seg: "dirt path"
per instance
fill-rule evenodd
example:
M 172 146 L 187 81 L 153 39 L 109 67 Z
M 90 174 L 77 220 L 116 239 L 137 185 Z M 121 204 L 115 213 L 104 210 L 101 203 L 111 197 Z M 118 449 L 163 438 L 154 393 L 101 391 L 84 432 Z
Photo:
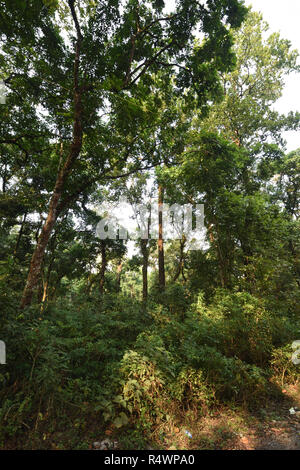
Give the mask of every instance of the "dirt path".
M 182 432 L 166 436 L 164 449 L 170 448 L 170 443 L 178 449 L 239 450 L 300 450 L 300 384 L 287 387 L 283 392 L 286 398 L 280 401 L 268 402 L 265 406 L 253 413 L 241 410 L 223 409 L 194 422 L 187 420 L 179 426 L 181 431 L 187 428 L 191 433 L 192 439 L 185 438 Z M 290 414 L 289 410 L 294 406 L 296 414 Z
M 273 420 L 270 422 L 266 422 L 263 429 L 254 429 L 240 439 L 235 449 L 252 450 L 300 450 L 300 419 L 294 418 L 287 418 L 289 419 Z
M 174 422 L 167 422 L 163 425 L 158 426 L 154 431 L 145 448 L 153 450 L 300 450 L 300 384 L 294 386 L 290 386 L 283 390 L 284 398 L 277 401 L 269 401 L 262 407 L 253 413 L 244 409 L 231 407 L 208 410 L 200 417 L 196 411 L 188 411 Z M 118 430 L 107 430 L 105 440 L 117 442 L 116 449 L 137 449 L 136 437 L 129 443 L 128 438 L 124 441 Z M 290 413 L 291 408 L 295 409 L 295 414 Z M 102 448 L 100 441 L 98 446 Z
M 286 400 L 282 403 L 272 403 L 265 409 L 261 409 L 262 413 L 249 429 L 249 432 L 240 437 L 236 444 L 233 448 L 237 449 L 252 450 L 300 450 L 300 393 L 299 386 L 291 386 L 284 390 L 286 394 Z M 290 413 L 291 407 L 296 410 L 295 414 Z

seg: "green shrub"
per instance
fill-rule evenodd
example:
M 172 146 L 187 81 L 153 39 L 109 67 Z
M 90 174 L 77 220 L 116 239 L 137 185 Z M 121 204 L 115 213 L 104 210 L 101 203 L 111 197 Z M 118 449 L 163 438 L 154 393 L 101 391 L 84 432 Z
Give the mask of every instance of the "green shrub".
M 299 365 L 295 365 L 292 361 L 292 357 L 293 351 L 290 344 L 283 347 L 275 349 L 272 354 L 271 365 L 272 369 L 277 380 L 282 387 L 285 384 L 294 384 L 298 382 L 300 377 L 300 372 Z

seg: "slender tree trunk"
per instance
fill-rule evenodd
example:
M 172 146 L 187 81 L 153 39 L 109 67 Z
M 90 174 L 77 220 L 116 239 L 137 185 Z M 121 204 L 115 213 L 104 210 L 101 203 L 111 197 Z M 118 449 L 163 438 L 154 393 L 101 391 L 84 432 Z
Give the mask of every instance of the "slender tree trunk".
M 2 189 L 3 195 L 6 191 L 6 187 L 7 177 L 7 166 L 5 163 L 4 174 L 3 172 L 2 183 Z
M 16 259 L 19 248 L 20 243 L 23 233 L 26 220 L 27 214 L 27 212 L 25 212 L 21 225 L 18 236 L 16 244 L 14 251 L 14 259 L 15 257 Z
M 251 240 L 248 233 L 251 233 L 253 220 L 252 222 L 251 212 L 250 214 L 248 207 L 246 210 L 245 221 L 244 232 L 240 238 L 240 241 L 243 254 L 243 262 L 245 269 L 245 275 L 250 293 L 252 293 L 255 286 L 255 276 L 253 271 L 252 262 L 251 260 L 253 255 L 253 251 L 251 245 Z
M 48 295 L 49 278 L 48 275 L 47 277 L 43 284 L 43 288 L 42 305 L 44 306 L 46 302 Z
M 41 301 L 41 312 L 42 312 L 47 302 L 48 298 L 48 294 L 50 282 L 50 278 L 53 268 L 55 257 L 54 251 L 56 246 L 55 242 L 55 238 L 54 241 L 54 245 L 52 253 L 52 255 L 49 266 L 48 266 L 46 278 L 43 281 L 43 293 Z
M 162 210 L 163 204 L 164 194 L 164 190 L 161 185 L 159 185 L 158 192 L 158 199 L 159 221 L 159 227 L 158 233 L 159 237 L 158 242 L 158 257 L 159 279 L 159 286 L 163 291 L 165 288 L 165 274 L 164 253 L 163 230 Z
M 183 236 L 183 237 L 180 241 L 180 257 L 178 267 L 175 275 L 173 279 L 173 282 L 176 282 L 180 275 L 181 274 L 184 281 L 186 281 L 186 279 L 184 273 L 184 262 L 185 258 L 184 253 L 184 249 L 186 241 L 185 236 Z
M 33 295 L 41 274 L 41 268 L 45 252 L 50 236 L 59 214 L 57 210 L 62 194 L 66 180 L 70 172 L 75 161 L 79 155 L 82 145 L 82 89 L 79 85 L 79 77 L 80 51 L 82 38 L 74 8 L 74 0 L 69 0 L 69 4 L 77 31 L 77 37 L 75 58 L 74 67 L 74 114 L 73 137 L 68 156 L 63 166 L 59 171 L 49 206 L 48 215 L 40 235 L 34 252 L 32 257 L 27 279 L 22 298 L 20 307 L 23 308 L 31 304 Z
M 121 276 L 123 264 L 122 260 L 120 260 L 118 265 L 117 268 L 117 279 L 118 293 L 121 289 Z
M 101 241 L 101 255 L 102 259 L 100 273 L 100 277 L 99 288 L 101 296 L 104 292 L 104 289 L 105 275 L 107 264 L 106 252 L 106 248 L 105 241 Z
M 78 156 L 80 150 L 76 151 L 77 155 L 75 157 L 75 147 L 70 153 L 63 170 L 59 173 L 51 200 L 50 202 L 48 215 L 38 240 L 37 245 L 33 254 L 27 279 L 21 303 L 21 309 L 31 304 L 34 291 L 39 279 L 41 271 L 41 267 L 47 245 L 58 216 L 57 207 L 61 197 L 65 181 L 68 173 L 67 166 L 72 158 L 72 160 Z
M 148 298 L 148 263 L 149 257 L 148 240 L 142 238 L 140 242 L 141 246 L 141 250 L 143 258 L 142 270 L 143 286 L 143 301 L 146 302 Z
M 56 292 L 60 285 L 61 281 L 63 277 L 63 275 L 59 275 L 54 286 L 53 286 L 51 294 L 50 295 L 49 289 L 49 285 L 48 288 L 48 298 L 52 300 L 55 298 Z
M 95 282 L 95 278 L 91 272 L 88 276 L 87 280 L 86 289 L 85 288 L 86 294 L 90 295 L 92 290 L 93 285 Z
M 227 287 L 227 281 L 226 268 L 224 258 L 222 254 L 221 248 L 218 240 L 216 240 L 213 231 L 212 225 L 210 224 L 208 228 L 209 236 L 210 241 L 212 245 L 216 247 L 218 261 L 219 263 L 219 273 L 222 287 L 225 288 Z

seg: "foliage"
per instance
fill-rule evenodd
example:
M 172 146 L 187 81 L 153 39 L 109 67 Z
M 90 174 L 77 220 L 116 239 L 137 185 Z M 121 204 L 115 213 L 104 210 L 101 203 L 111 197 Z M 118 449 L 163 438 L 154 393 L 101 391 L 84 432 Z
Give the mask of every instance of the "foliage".
M 287 154 L 282 132 L 299 128 L 299 113 L 292 112 L 285 116 L 275 112 L 273 106 L 283 91 L 285 75 L 299 70 L 296 51 L 278 33 L 268 35 L 268 27 L 259 14 L 250 10 L 247 15 L 242 0 L 177 1 L 173 12 L 166 14 L 164 1 L 95 1 L 0 1 L 0 79 L 7 87 L 6 105 L 0 105 L 0 340 L 6 342 L 7 364 L 0 364 L 0 448 L 85 448 L 100 435 L 117 435 L 126 447 L 145 448 L 154 434 L 164 440 L 162 428 L 176 429 L 183 417 L 194 416 L 195 421 L 223 406 L 253 410 L 275 398 L 282 398 L 282 387 L 299 382 L 299 369 L 291 361 L 291 343 L 300 338 L 299 201 L 299 148 Z M 104 202 L 114 202 L 125 197 L 136 211 L 143 201 L 148 207 L 159 204 L 205 204 L 205 241 L 201 249 L 191 251 L 187 234 L 174 241 L 137 238 L 134 245 L 120 239 L 98 239 L 95 226 L 106 217 Z

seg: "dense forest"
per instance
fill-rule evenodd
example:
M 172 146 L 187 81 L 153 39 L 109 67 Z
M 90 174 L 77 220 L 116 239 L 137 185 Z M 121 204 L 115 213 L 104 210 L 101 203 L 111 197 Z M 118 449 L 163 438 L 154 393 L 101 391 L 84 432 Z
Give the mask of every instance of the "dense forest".
M 275 104 L 282 94 L 288 74 L 299 72 L 298 53 L 279 33 L 271 33 L 261 14 L 245 7 L 243 0 L 178 0 L 175 4 L 161 0 L 0 0 L 0 331 L 0 449 L 88 449 L 94 447 L 124 449 L 241 449 L 249 428 L 261 429 L 270 420 L 278 424 L 284 415 L 293 422 L 296 444 L 300 449 L 299 432 L 300 394 L 297 343 L 300 339 L 300 240 L 299 233 L 300 147 L 288 152 L 283 132 L 299 130 L 300 116 L 296 109 L 285 115 L 276 111 Z M 165 208 L 178 208 L 178 217 L 169 211 L 169 222 L 175 236 L 167 237 Z M 201 232 L 195 230 L 199 207 L 203 208 Z M 189 210 L 191 225 L 184 225 Z M 176 222 L 183 229 L 176 232 Z

